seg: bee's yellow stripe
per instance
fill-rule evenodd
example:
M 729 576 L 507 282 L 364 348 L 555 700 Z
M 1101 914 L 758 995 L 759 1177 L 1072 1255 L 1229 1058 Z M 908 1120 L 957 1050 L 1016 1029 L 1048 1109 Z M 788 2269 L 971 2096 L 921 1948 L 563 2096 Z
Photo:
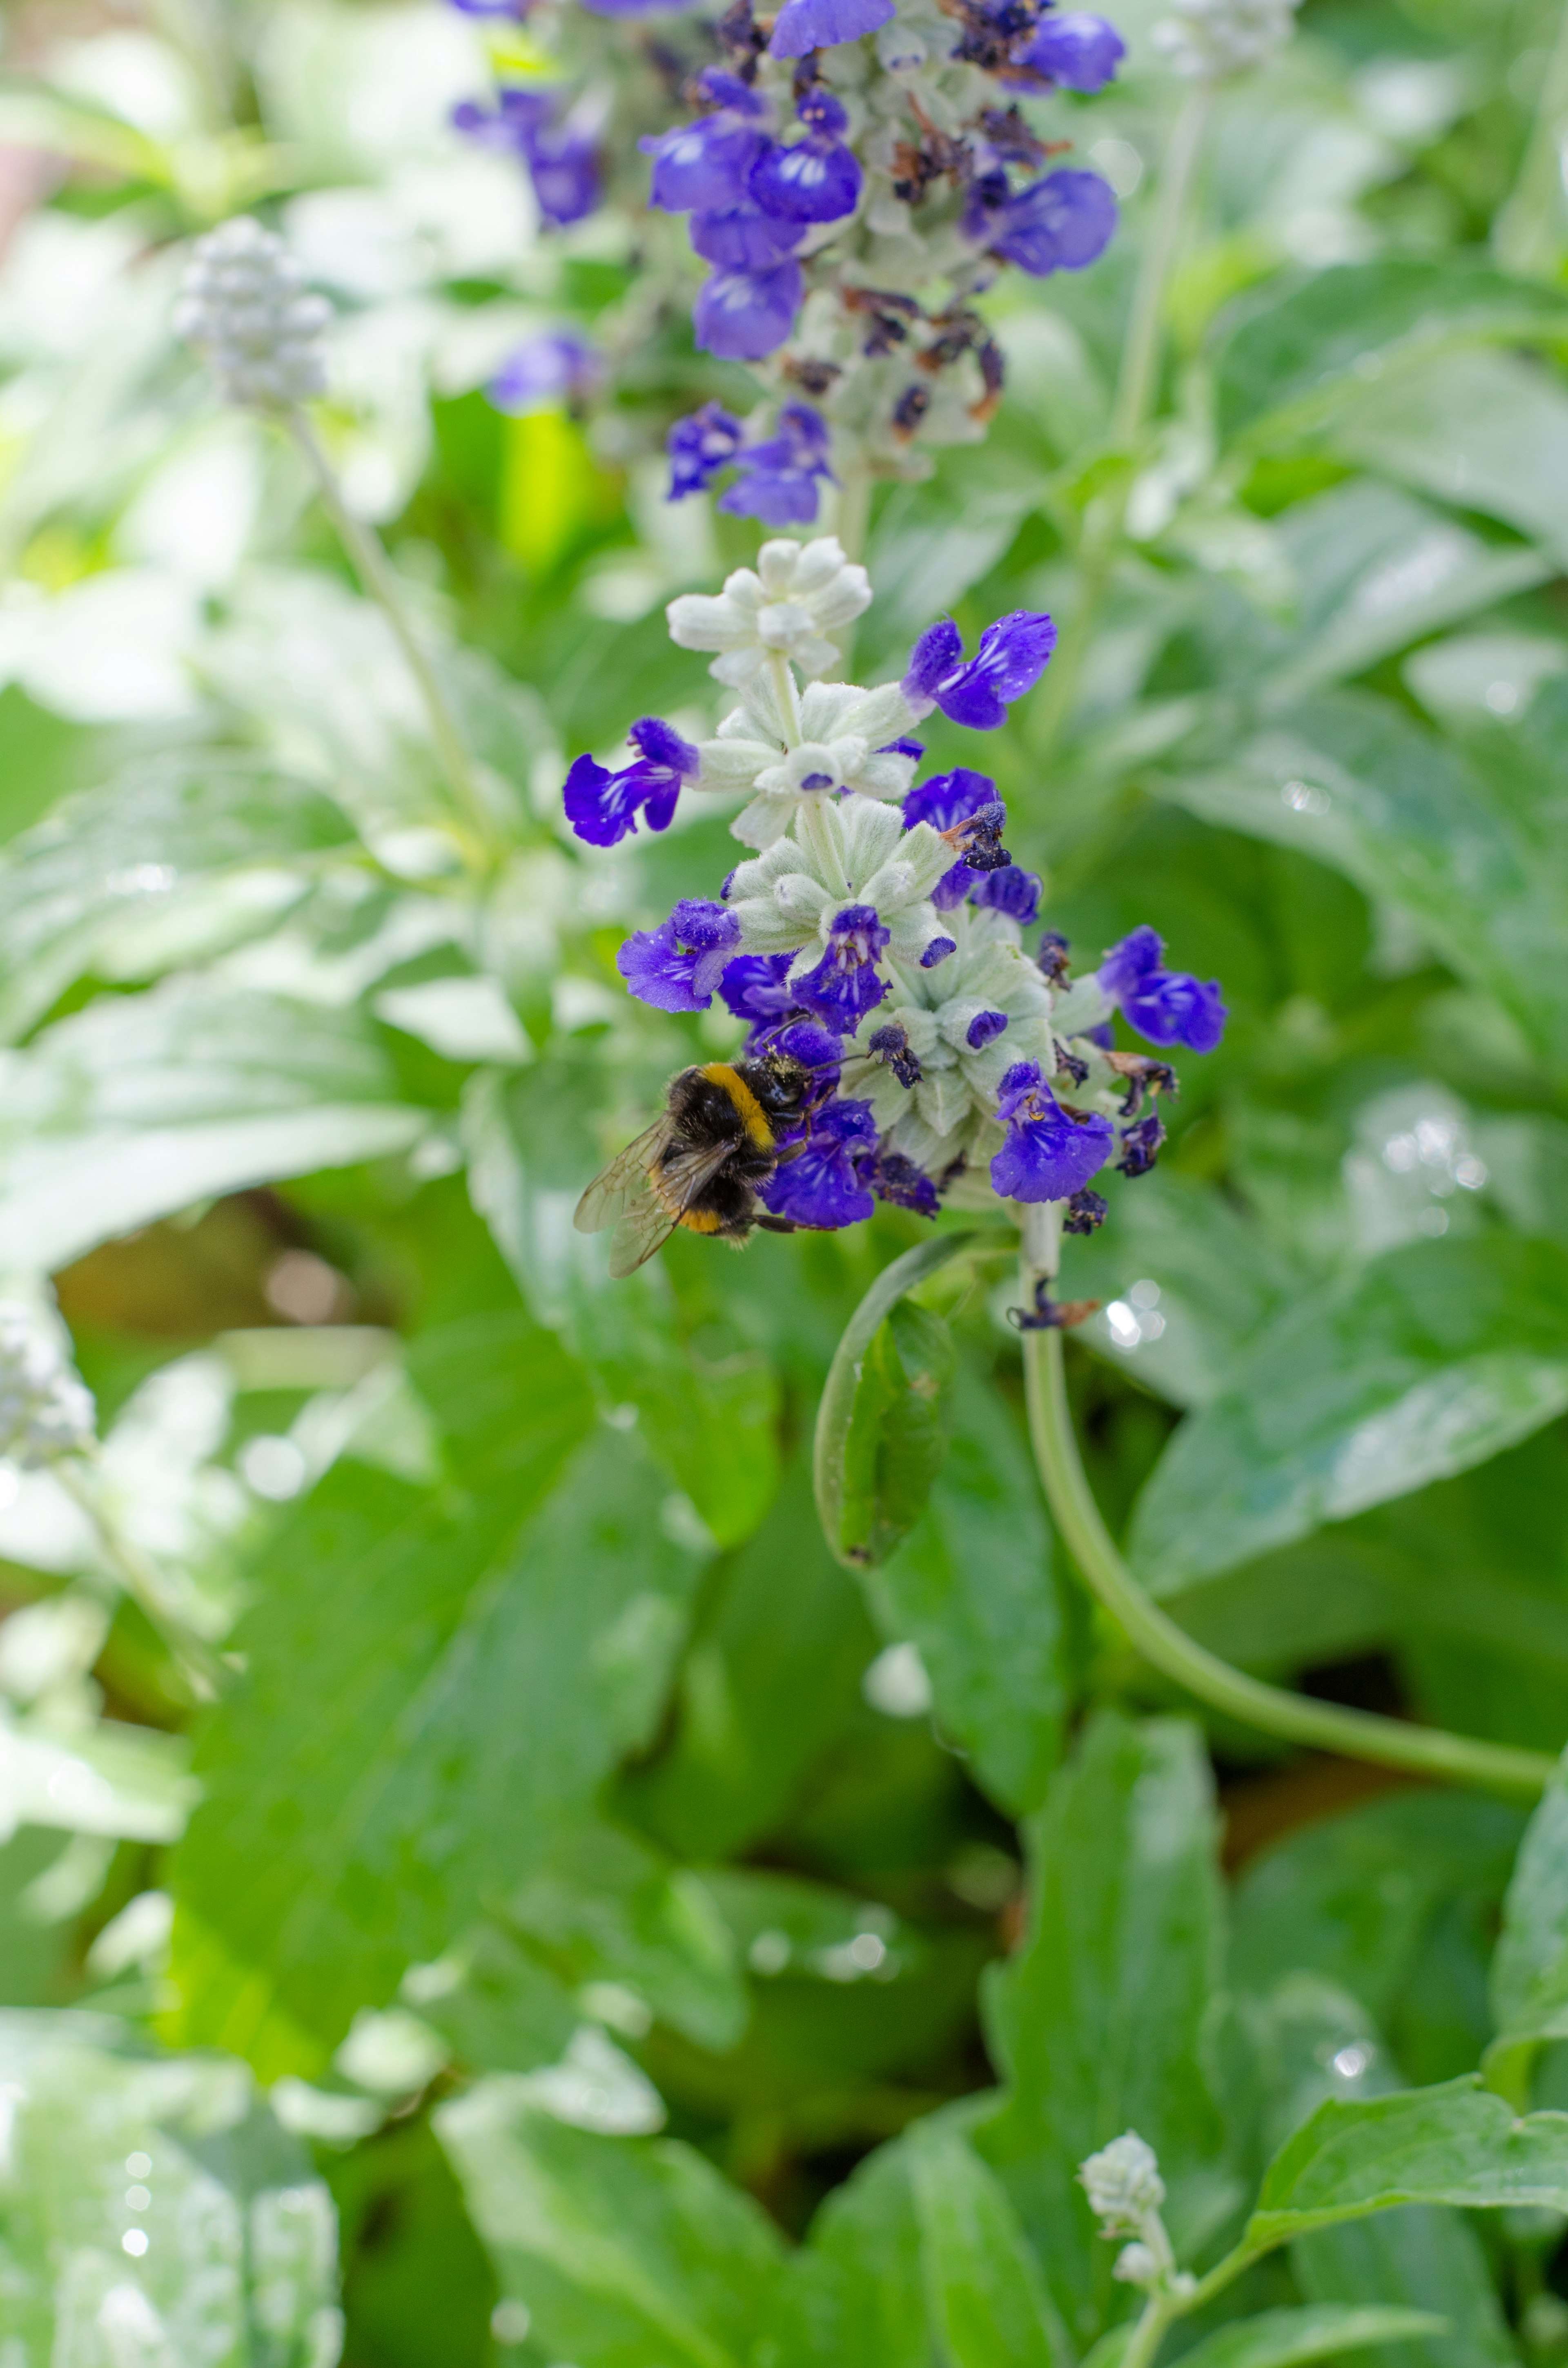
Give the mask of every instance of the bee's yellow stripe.
M 722 1221 L 717 1212 L 699 1209 L 689 1209 L 683 1212 L 678 1219 L 679 1225 L 699 1234 L 711 1234 L 718 1231 Z
M 724 1063 L 714 1063 L 705 1065 L 701 1073 L 706 1079 L 721 1087 L 732 1100 L 750 1138 L 760 1150 L 768 1151 L 774 1149 L 774 1137 L 767 1119 L 756 1099 L 733 1066 Z

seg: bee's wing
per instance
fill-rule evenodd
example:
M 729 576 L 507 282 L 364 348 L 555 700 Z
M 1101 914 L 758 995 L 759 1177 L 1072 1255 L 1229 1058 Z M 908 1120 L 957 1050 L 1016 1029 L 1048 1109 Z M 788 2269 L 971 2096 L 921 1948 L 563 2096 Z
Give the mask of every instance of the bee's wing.
M 662 1117 L 627 1146 L 585 1190 L 574 1214 L 575 1229 L 586 1233 L 602 1231 L 616 1224 L 632 1204 L 649 1192 L 649 1172 L 673 1134 L 667 1114 Z

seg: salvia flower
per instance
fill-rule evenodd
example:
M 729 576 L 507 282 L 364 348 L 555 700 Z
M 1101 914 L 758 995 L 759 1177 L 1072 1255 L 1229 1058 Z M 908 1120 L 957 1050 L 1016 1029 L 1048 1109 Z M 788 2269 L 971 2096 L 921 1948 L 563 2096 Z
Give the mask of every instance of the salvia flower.
M 747 447 L 736 455 L 739 477 L 719 498 L 718 508 L 733 514 L 756 517 L 770 526 L 812 523 L 817 513 L 817 481 L 835 482 L 827 459 L 828 429 L 818 413 L 805 404 L 788 404 L 780 409 L 776 436 Z
M 523 416 L 562 402 L 575 406 L 594 393 L 604 375 L 603 358 L 596 349 L 570 333 L 560 332 L 529 338 L 508 353 L 486 389 L 491 404 L 508 416 Z
M 712 103 L 710 111 L 658 137 L 642 139 L 641 147 L 653 158 L 650 202 L 658 209 L 676 212 L 724 209 L 747 200 L 750 174 L 768 145 L 763 125 L 771 118 L 767 100 L 736 77 L 710 68 L 698 80 L 702 95 Z
M 1167 0 L 1173 14 L 1152 28 L 1152 40 L 1177 74 L 1192 79 L 1216 79 L 1264 63 L 1289 41 L 1294 29 L 1296 0 Z
M 713 400 L 672 427 L 665 446 L 671 462 L 671 481 L 667 498 L 673 501 L 707 489 L 716 476 L 735 460 L 744 438 L 741 423 Z
M 1063 1107 L 1044 1082 L 1039 1064 L 1021 1061 L 1002 1077 L 997 1114 L 1006 1131 L 1003 1148 L 991 1161 L 992 1186 L 1001 1197 L 1029 1202 L 1066 1200 L 1082 1189 L 1110 1159 L 1115 1139 L 1110 1121 L 1099 1113 L 1081 1113 Z
M 1217 980 L 1203 984 L 1191 974 L 1167 971 L 1164 966 L 1164 942 L 1151 927 L 1138 928 L 1108 951 L 1096 974 L 1100 988 L 1137 1031 L 1157 1046 L 1180 1044 L 1203 1054 L 1216 1050 L 1222 1038 L 1227 1012 Z
M 946 619 L 928 628 L 915 643 L 902 688 L 916 719 L 937 708 L 952 721 L 977 729 L 994 729 L 1006 721 L 1006 705 L 1035 688 L 1055 647 L 1056 628 L 1048 614 L 1020 610 L 1004 617 L 983 630 L 975 657 L 965 662 L 959 627 Z
M 801 1002 L 838 1033 L 852 1034 L 863 1018 L 881 1001 L 887 991 L 885 981 L 878 974 L 878 959 L 889 942 L 891 933 L 872 905 L 853 905 L 835 912 L 828 928 L 826 948 L 819 962 L 793 981 Z
M 1086 96 L 1100 92 L 1113 78 L 1125 52 L 1125 43 L 1111 25 L 1095 15 L 1074 11 L 1059 14 L 1053 11 L 1043 18 L 1017 61 L 1058 85 Z
M 699 293 L 692 315 L 697 346 L 720 359 L 750 362 L 765 359 L 787 339 L 804 290 L 800 265 L 789 258 L 759 270 L 715 270 Z
M 627 739 L 639 753 L 634 762 L 618 772 L 609 771 L 585 754 L 570 768 L 563 793 L 566 816 L 576 836 L 596 846 L 610 847 L 636 830 L 639 812 L 650 831 L 663 832 L 672 820 L 682 783 L 697 780 L 700 763 L 699 752 L 660 719 L 649 717 L 631 725 Z
M 0 1307 L 0 1456 L 30 1471 L 91 1448 L 95 1434 L 95 1405 L 90 1392 L 42 1335 L 27 1309 L 14 1304 Z
M 1114 233 L 1118 219 L 1118 205 L 1108 184 L 1094 173 L 1062 168 L 1014 194 L 979 194 L 965 221 L 971 235 L 983 236 L 990 251 L 1035 277 L 1046 277 L 1060 269 L 1083 269 L 1099 258 Z
M 1022 927 L 1028 927 L 1038 918 L 1043 882 L 1039 877 L 1014 864 L 1006 864 L 977 876 L 970 894 L 973 904 L 1003 912 Z
M 563 227 L 595 211 L 601 199 L 601 176 L 597 145 L 597 109 L 589 106 L 561 112 L 561 95 L 508 85 L 499 91 L 494 108 L 478 101 L 461 101 L 452 111 L 453 128 L 480 144 L 517 154 L 527 167 L 541 214 L 549 223 Z
M 665 1011 L 687 1012 L 709 1008 L 726 965 L 740 941 L 739 925 L 723 905 L 708 900 L 685 899 L 676 904 L 669 918 L 653 931 L 634 932 L 619 949 L 617 966 L 636 998 Z
M 837 47 L 886 27 L 895 15 L 894 0 L 786 0 L 775 22 L 769 47 L 772 57 L 790 60 L 806 56 L 817 49 Z
M 804 1145 L 783 1159 L 759 1196 L 773 1214 L 811 1229 L 837 1229 L 868 1219 L 874 1212 L 875 1201 L 856 1172 L 855 1155 L 875 1156 L 877 1129 L 868 1105 L 853 1100 L 832 1100 L 813 1115 Z
M 750 198 L 767 212 L 797 226 L 834 222 L 854 212 L 863 187 L 862 169 L 852 150 L 839 137 L 847 127 L 847 115 L 841 102 L 823 87 L 812 85 L 796 109 L 807 135 L 795 144 L 771 143 L 751 170 L 748 185 Z
M 310 401 L 324 393 L 327 380 L 319 341 L 333 314 L 327 300 L 305 290 L 302 270 L 281 239 L 248 216 L 229 220 L 197 242 L 184 277 L 174 319 L 176 333 L 203 354 L 232 403 L 266 408 L 282 408 Z

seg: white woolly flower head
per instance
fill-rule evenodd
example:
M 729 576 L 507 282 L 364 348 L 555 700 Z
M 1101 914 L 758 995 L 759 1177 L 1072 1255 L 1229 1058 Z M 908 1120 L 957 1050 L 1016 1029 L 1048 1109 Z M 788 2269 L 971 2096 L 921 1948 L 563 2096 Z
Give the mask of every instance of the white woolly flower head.
M 1166 2195 L 1154 2151 L 1136 2132 L 1129 2130 L 1081 2163 L 1078 2175 L 1093 2211 L 1101 2221 L 1106 2234 L 1123 2234 L 1148 2238 L 1148 2222 L 1159 2213 Z
M 671 637 L 679 647 L 720 653 L 709 669 L 716 679 L 736 688 L 746 684 L 776 654 L 793 663 L 808 679 L 821 677 L 838 656 L 831 635 L 863 614 L 872 597 L 865 568 L 847 560 L 836 538 L 828 536 L 801 544 L 789 538 L 773 539 L 761 546 L 756 570 L 743 567 L 728 576 L 720 596 L 685 594 L 669 602 L 666 612 Z
M 1167 0 L 1174 14 L 1153 27 L 1151 40 L 1176 73 L 1191 79 L 1215 79 L 1267 63 L 1293 35 L 1297 0 Z
M 30 1471 L 90 1447 L 95 1436 L 96 1407 L 91 1394 L 40 1331 L 28 1309 L 15 1304 L 0 1304 L 0 1455 Z
M 740 705 L 722 723 L 715 739 L 699 744 L 700 768 L 696 788 L 730 792 L 749 789 L 754 798 L 732 825 L 733 835 L 747 845 L 766 848 L 786 831 L 803 804 L 820 802 L 843 790 L 873 799 L 901 798 L 910 786 L 917 758 L 887 748 L 914 719 L 899 685 L 888 684 L 869 691 L 852 685 L 809 684 L 799 700 L 799 736 L 780 712 L 774 685 L 760 673 L 746 685 Z
M 898 962 L 889 995 L 858 1028 L 842 1091 L 870 1101 L 880 1129 L 890 1137 L 891 1147 L 937 1177 L 960 1159 L 983 1179 L 986 1160 L 1003 1140 L 994 1117 L 1001 1078 L 1017 1061 L 1036 1061 L 1049 1077 L 1054 1070 L 1051 987 L 1020 947 L 1018 925 L 999 912 L 965 905 L 937 916 L 940 936 L 955 949 L 935 963 Z
M 174 318 L 176 333 L 202 352 L 232 402 L 268 408 L 288 407 L 324 393 L 327 377 L 318 341 L 333 316 L 328 301 L 305 290 L 302 269 L 283 241 L 248 216 L 228 221 L 197 242 Z
M 871 906 L 889 933 L 888 952 L 895 959 L 917 963 L 933 942 L 948 933 L 930 899 L 931 891 L 952 863 L 951 851 L 928 824 L 906 831 L 897 808 L 866 800 L 812 799 L 801 810 L 794 835 L 775 840 L 764 852 L 737 867 L 728 884 L 726 905 L 740 926 L 739 951 L 750 954 L 799 953 L 796 970 L 812 967 L 829 942 L 835 916 L 848 906 Z

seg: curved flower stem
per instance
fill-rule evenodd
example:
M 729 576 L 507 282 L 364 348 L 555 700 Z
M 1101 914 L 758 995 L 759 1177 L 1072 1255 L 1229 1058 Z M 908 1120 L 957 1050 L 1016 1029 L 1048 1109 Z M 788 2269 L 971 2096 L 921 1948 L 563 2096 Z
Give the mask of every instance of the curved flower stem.
M 1245 1724 L 1301 1745 L 1511 1795 L 1537 1795 L 1549 1782 L 1557 1763 L 1547 1754 L 1490 1743 L 1308 1699 L 1239 1672 L 1198 1643 L 1149 1598 L 1126 1566 L 1099 1513 L 1080 1461 L 1066 1394 L 1062 1333 L 1054 1329 L 1025 1334 L 1024 1357 L 1030 1433 L 1039 1470 L 1057 1524 L 1084 1577 L 1144 1658 L 1200 1700 Z
M 494 827 L 450 707 L 408 618 L 394 575 L 378 534 L 347 507 L 330 462 L 305 415 L 296 406 L 286 414 L 288 427 L 311 469 L 323 505 L 366 590 L 383 610 L 425 709 L 438 762 L 460 814 L 472 838 L 469 853 L 477 869 L 488 869 L 495 858 Z
M 1181 2305 L 1171 2297 L 1156 2292 L 1150 2294 L 1121 2354 L 1119 2368 L 1151 2368 L 1165 2335 L 1173 2320 L 1183 2314 Z

